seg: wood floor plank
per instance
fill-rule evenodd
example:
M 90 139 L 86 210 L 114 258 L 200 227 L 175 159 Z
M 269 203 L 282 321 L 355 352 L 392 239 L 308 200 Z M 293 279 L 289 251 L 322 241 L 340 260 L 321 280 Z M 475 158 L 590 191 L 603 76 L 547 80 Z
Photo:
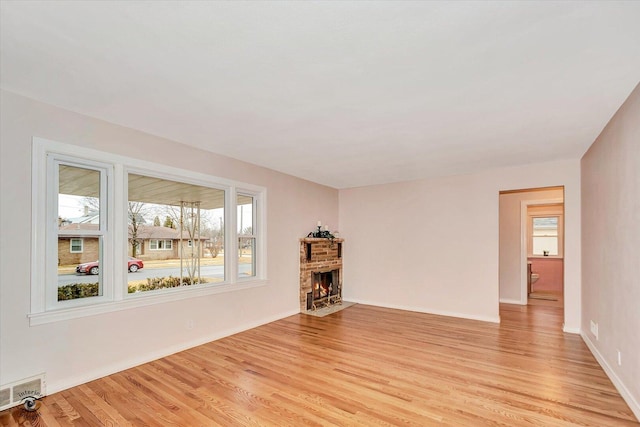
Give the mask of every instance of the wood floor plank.
M 634 416 L 579 336 L 562 333 L 562 308 L 544 305 L 527 306 L 501 305 L 501 324 L 497 324 L 361 305 L 357 305 L 322 318 L 300 314 L 154 361 L 44 398 L 38 414 L 28 414 L 17 407 L 0 413 L 0 426 L 302 426 L 598 426 L 640 426 Z

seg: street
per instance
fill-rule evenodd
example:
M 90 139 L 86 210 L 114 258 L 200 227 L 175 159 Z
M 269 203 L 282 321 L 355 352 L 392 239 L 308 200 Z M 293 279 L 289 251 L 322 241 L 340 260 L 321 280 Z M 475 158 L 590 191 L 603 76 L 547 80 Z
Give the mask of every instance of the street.
M 181 274 L 179 268 L 144 268 L 134 273 L 127 273 L 128 281 L 135 281 L 144 280 L 148 278 L 163 277 L 171 276 L 175 277 Z M 73 283 L 94 283 L 98 281 L 98 276 L 77 274 L 66 274 L 58 275 L 58 285 L 62 286 Z M 202 277 L 208 277 L 224 279 L 224 266 L 219 265 L 213 266 L 201 266 L 200 271 Z M 251 264 L 239 264 L 239 272 L 241 277 L 248 275 L 251 270 Z

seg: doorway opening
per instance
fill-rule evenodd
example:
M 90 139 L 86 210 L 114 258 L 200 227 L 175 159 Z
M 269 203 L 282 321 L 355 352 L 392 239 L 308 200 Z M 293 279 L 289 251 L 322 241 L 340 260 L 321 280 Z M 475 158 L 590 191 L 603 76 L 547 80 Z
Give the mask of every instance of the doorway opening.
M 563 202 L 536 204 L 527 204 L 526 228 L 522 227 L 527 236 L 523 240 L 526 246 L 522 251 L 526 252 L 527 264 L 527 288 L 526 292 L 529 304 L 536 303 L 540 301 L 549 301 L 545 305 L 563 306 L 564 272 L 564 206 Z
M 564 308 L 564 186 L 500 191 L 500 199 L 499 275 L 500 302 L 524 305 L 544 305 Z

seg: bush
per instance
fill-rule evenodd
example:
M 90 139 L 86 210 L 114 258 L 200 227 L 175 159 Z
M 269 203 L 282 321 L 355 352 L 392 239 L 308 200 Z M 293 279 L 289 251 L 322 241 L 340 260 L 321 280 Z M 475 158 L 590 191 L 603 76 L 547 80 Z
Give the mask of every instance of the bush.
M 219 254 L 221 252 L 222 246 L 220 243 L 216 242 L 211 246 L 207 247 L 207 249 L 209 253 L 212 258 L 216 258 Z
M 99 296 L 99 283 L 72 283 L 74 284 L 65 285 L 58 288 L 58 301 L 69 300 L 95 296 Z
M 168 288 L 172 288 L 182 286 L 189 286 L 193 284 L 203 283 L 206 281 L 202 279 L 199 281 L 196 277 L 193 281 L 188 277 L 183 277 L 180 283 L 180 277 L 167 276 L 169 277 L 148 278 L 146 283 L 135 285 L 128 285 L 128 293 L 140 292 Z
M 168 276 L 170 277 L 149 278 L 145 280 L 148 282 L 137 285 L 128 285 L 128 293 L 134 293 L 140 291 L 146 291 L 183 286 L 189 286 L 193 284 L 204 283 L 207 281 L 201 278 L 200 282 L 196 277 L 193 281 L 188 277 L 183 277 L 181 285 L 179 277 Z M 69 300 L 95 296 L 99 296 L 99 283 L 75 283 L 58 287 L 58 301 Z

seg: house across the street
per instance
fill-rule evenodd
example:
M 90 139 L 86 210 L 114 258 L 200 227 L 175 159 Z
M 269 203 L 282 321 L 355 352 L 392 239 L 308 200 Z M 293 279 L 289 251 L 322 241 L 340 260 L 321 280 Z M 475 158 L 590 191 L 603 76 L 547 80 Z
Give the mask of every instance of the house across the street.
M 187 233 L 183 233 L 182 240 L 179 230 L 167 227 L 143 225 L 138 225 L 136 236 L 137 247 L 134 255 L 133 246 L 133 232 L 129 226 L 129 240 L 128 255 L 145 260 L 162 260 L 179 258 L 181 250 L 184 255 L 194 252 L 195 256 L 203 257 L 205 253 L 205 247 L 209 246 L 210 238 L 201 236 L 198 240 L 202 243 L 200 245 L 194 244 L 197 239 L 190 239 Z M 84 236 L 79 232 L 77 236 L 64 235 L 58 237 L 58 265 L 71 265 L 94 261 L 99 258 L 99 243 L 97 238 Z M 99 225 L 90 223 L 73 223 L 60 226 L 59 229 L 67 231 L 76 230 L 83 231 L 96 230 Z

